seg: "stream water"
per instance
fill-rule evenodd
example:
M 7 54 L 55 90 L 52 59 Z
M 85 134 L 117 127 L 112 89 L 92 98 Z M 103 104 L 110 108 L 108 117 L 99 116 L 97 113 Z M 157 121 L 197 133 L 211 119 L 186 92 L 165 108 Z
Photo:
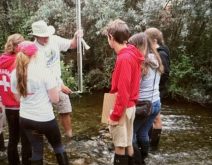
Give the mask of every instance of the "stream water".
M 201 107 L 202 106 L 192 104 L 175 102 L 171 102 L 165 101 L 162 106 L 162 113 L 163 129 L 160 144 L 159 150 L 153 153 L 150 153 L 148 164 L 163 165 L 169 164 L 192 165 L 212 165 L 212 109 Z M 81 98 L 73 100 L 74 109 L 73 121 L 74 119 L 74 131 L 77 133 L 87 135 L 95 135 L 100 125 L 103 94 L 98 94 L 85 96 Z
M 150 152 L 149 157 L 147 160 L 147 165 L 212 165 L 212 109 L 202 107 L 198 105 L 184 103 L 165 101 L 162 106 L 162 113 L 163 128 L 160 143 L 159 150 L 154 152 Z M 104 126 L 100 123 L 101 119 L 101 114 L 103 98 L 103 93 L 97 93 L 95 94 L 84 95 L 71 99 L 73 110 L 73 116 L 72 114 L 73 121 L 74 141 L 71 142 L 75 144 L 75 149 L 70 150 L 70 157 L 74 157 L 75 153 L 83 149 L 79 146 L 85 143 L 88 147 L 87 140 L 90 145 L 97 145 L 91 142 L 92 137 L 99 137 L 99 130 Z M 47 150 L 45 156 L 47 160 L 48 164 L 55 164 L 55 159 L 53 154 L 51 150 Z M 100 163 L 87 163 L 82 161 L 81 165 L 101 165 L 112 164 L 110 160 L 108 162 Z M 98 147 L 98 145 L 91 149 L 85 150 L 83 154 L 85 154 Z M 96 151 L 96 154 L 89 157 L 99 157 L 103 156 Z M 6 161 L 0 161 L 0 165 L 7 165 Z M 111 160 L 113 155 L 109 155 L 109 160 L 111 156 Z M 112 151 L 105 154 L 111 154 Z M 70 146 L 66 146 L 67 150 Z M 80 165 L 80 161 L 78 164 Z

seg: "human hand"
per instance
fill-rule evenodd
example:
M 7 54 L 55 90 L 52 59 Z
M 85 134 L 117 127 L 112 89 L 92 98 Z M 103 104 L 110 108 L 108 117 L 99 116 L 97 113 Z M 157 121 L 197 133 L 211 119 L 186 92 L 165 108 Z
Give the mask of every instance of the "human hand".
M 79 37 L 83 38 L 84 34 L 83 30 L 81 29 L 79 30 L 77 30 L 74 35 L 74 38 L 77 39 Z
M 72 90 L 63 84 L 61 86 L 61 91 L 66 94 L 74 93 L 72 91 Z

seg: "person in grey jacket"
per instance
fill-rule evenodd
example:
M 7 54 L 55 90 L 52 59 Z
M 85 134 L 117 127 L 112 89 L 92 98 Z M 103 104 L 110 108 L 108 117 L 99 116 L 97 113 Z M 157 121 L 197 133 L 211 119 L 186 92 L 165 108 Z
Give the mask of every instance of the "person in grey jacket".
M 158 29 L 154 27 L 152 27 L 147 29 L 146 28 L 145 32 L 148 36 L 148 37 L 152 44 L 153 43 L 154 48 L 156 48 L 159 54 L 162 61 L 162 63 L 164 67 L 164 71 L 161 77 L 159 85 L 160 97 L 163 102 L 163 99 L 167 97 L 168 93 L 168 87 L 170 68 L 170 53 L 168 48 L 164 43 L 163 35 L 161 31 Z M 156 118 L 150 131 L 150 133 L 149 131 L 151 141 L 150 145 L 153 150 L 157 149 L 159 144 L 161 132 L 162 132 L 162 122 L 161 118 L 160 113 L 159 113 Z
M 134 138 L 133 143 L 137 145 L 140 153 L 140 158 L 136 164 L 145 164 L 144 158 L 145 159 L 148 155 L 149 147 L 150 143 L 149 139 L 149 135 L 148 133 L 153 124 L 154 120 L 160 111 L 161 106 L 160 99 L 159 84 L 161 75 L 163 72 L 163 65 L 160 57 L 157 51 L 153 46 L 153 42 L 152 44 L 148 39 L 146 34 L 144 33 L 139 33 L 134 35 L 129 39 L 129 43 L 135 45 L 144 54 L 145 58 L 145 60 L 142 66 L 142 77 L 140 83 L 139 96 L 138 101 L 142 101 L 147 100 L 152 102 L 152 110 L 150 115 L 145 118 L 141 118 L 135 117 L 134 124 Z M 136 156 L 137 155 L 135 151 L 135 158 Z M 137 160 L 137 158 L 134 159 Z

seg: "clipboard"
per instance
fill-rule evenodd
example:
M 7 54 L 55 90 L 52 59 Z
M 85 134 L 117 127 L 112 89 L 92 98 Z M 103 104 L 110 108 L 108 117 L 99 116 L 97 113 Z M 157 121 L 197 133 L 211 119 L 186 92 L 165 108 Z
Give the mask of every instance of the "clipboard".
M 109 93 L 105 93 L 104 95 L 103 104 L 102 111 L 102 115 L 101 122 L 107 124 L 108 124 L 108 118 L 110 114 L 110 112 L 114 107 L 116 99 L 116 94 Z M 125 110 L 122 116 L 119 121 L 119 125 L 123 125 L 125 116 Z

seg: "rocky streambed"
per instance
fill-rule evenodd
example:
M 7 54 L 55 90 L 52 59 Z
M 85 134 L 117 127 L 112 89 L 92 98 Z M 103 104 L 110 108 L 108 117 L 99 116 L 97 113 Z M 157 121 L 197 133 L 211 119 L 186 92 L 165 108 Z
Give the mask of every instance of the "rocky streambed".
M 63 138 L 63 142 L 65 146 L 65 149 L 69 158 L 69 161 L 71 165 L 109 165 L 113 164 L 114 149 L 111 138 L 109 132 L 110 131 L 106 128 L 102 128 L 97 136 L 93 136 L 77 135 L 72 138 L 71 141 L 67 141 L 64 136 Z M 53 165 L 57 164 L 56 161 L 54 154 L 52 150 L 52 148 L 46 141 L 45 153 L 44 158 L 45 156 L 44 164 L 49 165 Z
M 94 136 L 89 138 L 84 137 L 77 137 L 72 139 L 70 143 L 66 145 L 66 151 L 69 155 L 71 164 L 76 165 L 110 165 L 112 164 L 113 154 L 113 145 L 111 141 L 110 135 L 107 129 L 105 128 L 106 129 L 101 129 L 98 136 Z

